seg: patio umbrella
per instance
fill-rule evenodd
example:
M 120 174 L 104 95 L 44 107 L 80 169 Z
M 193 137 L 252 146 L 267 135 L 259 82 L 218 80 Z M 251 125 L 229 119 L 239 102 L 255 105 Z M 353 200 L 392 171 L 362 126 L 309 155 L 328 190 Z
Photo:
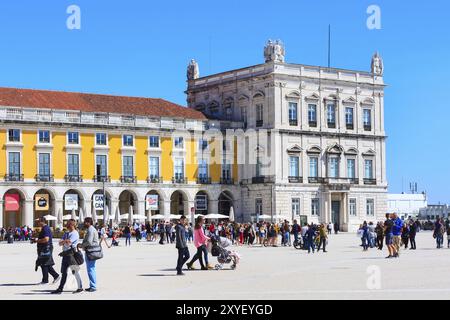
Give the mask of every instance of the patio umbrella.
M 151 216 L 151 219 L 154 220 L 161 220 L 165 219 L 165 216 L 161 214 L 159 214 Z
M 84 212 L 80 206 L 79 211 L 79 221 L 82 222 L 83 222 L 85 217 Z
M 262 220 L 267 220 L 272 218 L 272 216 L 268 215 L 259 215 L 259 219 Z
M 63 224 L 63 219 L 62 212 L 61 208 L 59 208 L 57 214 L 57 221 L 58 227 L 60 227 L 61 228 Z
M 66 215 L 64 215 L 63 218 L 63 220 L 68 220 L 72 219 L 72 215 L 70 214 Z
M 133 206 L 130 205 L 129 212 L 128 222 L 131 226 L 133 223 Z
M 76 215 L 75 209 L 72 209 L 71 214 L 71 219 L 76 220 L 78 220 L 78 217 Z
M 220 214 L 209 214 L 203 217 L 206 219 L 225 219 L 229 218 L 228 216 Z
M 170 220 L 177 220 L 181 218 L 181 215 L 177 215 L 171 214 L 170 216 Z
M 234 213 L 234 207 L 232 206 L 230 207 L 229 216 L 229 220 L 232 222 L 234 222 L 235 218 Z
M 114 219 L 113 223 L 118 225 L 118 223 L 119 225 L 121 221 L 120 212 L 119 206 L 117 206 L 115 212 Z
M 104 209 L 104 217 L 103 224 L 105 225 L 109 225 L 110 216 L 109 211 L 109 210 L 108 206 L 105 206 Z
M 97 215 L 96 210 L 93 206 L 92 204 L 92 218 L 95 225 L 97 222 Z
M 58 218 L 54 216 L 49 214 L 50 215 L 45 215 L 44 218 L 48 221 L 56 221 L 57 219 Z

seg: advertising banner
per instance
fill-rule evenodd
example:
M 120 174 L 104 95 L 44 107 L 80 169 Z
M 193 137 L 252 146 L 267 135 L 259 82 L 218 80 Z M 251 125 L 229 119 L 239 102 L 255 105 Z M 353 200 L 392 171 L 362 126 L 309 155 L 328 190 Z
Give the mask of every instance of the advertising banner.
M 5 194 L 5 211 L 19 211 L 20 207 L 20 196 L 17 194 Z
M 49 195 L 47 194 L 36 194 L 35 197 L 35 210 L 38 211 L 48 211 L 49 209 Z
M 205 195 L 197 195 L 195 199 L 195 206 L 196 210 L 207 210 L 207 196 Z
M 158 195 L 148 194 L 150 195 L 146 195 L 146 210 L 158 210 L 159 208 L 158 203 L 159 205 L 159 199 Z
M 94 210 L 103 210 L 103 195 L 101 194 L 94 194 L 93 201 Z
M 78 194 L 67 194 L 66 193 L 64 201 L 65 199 L 64 207 L 65 205 L 65 210 L 70 210 L 68 211 L 74 210 L 78 210 Z

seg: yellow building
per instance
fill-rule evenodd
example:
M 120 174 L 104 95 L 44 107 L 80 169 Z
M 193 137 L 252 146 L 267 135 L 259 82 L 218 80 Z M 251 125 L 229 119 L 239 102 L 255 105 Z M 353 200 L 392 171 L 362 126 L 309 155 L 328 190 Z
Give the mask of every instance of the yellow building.
M 57 219 L 54 225 L 59 225 L 72 214 L 97 217 L 100 224 L 109 217 L 114 220 L 128 220 L 126 214 L 134 214 L 136 219 L 143 221 L 145 216 L 161 214 L 168 218 L 171 214 L 214 213 L 229 214 L 230 209 L 239 210 L 237 164 L 224 164 L 219 160 L 225 155 L 218 139 L 205 137 L 205 130 L 212 124 L 202 113 L 159 99 L 141 98 L 21 89 L 0 88 L 0 226 L 35 225 L 34 220 L 41 216 L 50 215 Z M 103 210 L 103 194 L 106 198 L 106 210 Z

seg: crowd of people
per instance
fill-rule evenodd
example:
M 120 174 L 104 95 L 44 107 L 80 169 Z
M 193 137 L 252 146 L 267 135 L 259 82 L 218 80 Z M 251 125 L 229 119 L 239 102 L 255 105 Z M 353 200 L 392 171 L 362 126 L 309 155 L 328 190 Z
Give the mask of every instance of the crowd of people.
M 201 270 L 213 269 L 208 256 L 212 239 L 225 239 L 234 246 L 293 246 L 312 253 L 320 251 L 327 252 L 328 236 L 332 233 L 338 233 L 338 226 L 331 223 L 327 224 L 305 223 L 301 226 L 295 219 L 292 224 L 288 220 L 278 223 L 264 222 L 248 223 L 222 222 L 205 224 L 204 217 L 199 217 L 194 224 L 188 222 L 187 217 L 183 216 L 175 223 L 164 221 L 153 223 L 136 223 L 112 227 L 93 223 L 92 218 L 86 218 L 81 225 L 74 220 L 68 220 L 63 236 L 58 243 L 62 248 L 62 257 L 60 274 L 54 269 L 52 232 L 44 217 L 37 220 L 40 228 L 38 236 L 33 235 L 32 229 L 26 226 L 16 228 L 0 229 L 0 241 L 30 241 L 37 244 L 36 270 L 40 267 L 42 271 L 42 284 L 49 284 L 49 275 L 53 276 L 53 283 L 60 282 L 58 288 L 51 293 L 58 294 L 63 291 L 69 270 L 76 277 L 78 288 L 74 293 L 85 291 L 94 292 L 97 287 L 95 262 L 103 257 L 102 244 L 109 248 L 119 245 L 120 239 L 124 239 L 124 246 L 130 246 L 132 237 L 138 242 L 143 241 L 156 242 L 160 244 L 174 244 L 178 250 L 177 275 L 184 275 L 182 270 L 184 265 L 189 269 L 194 269 L 194 265 L 198 260 Z M 416 250 L 416 234 L 423 229 L 423 225 L 417 220 L 408 219 L 404 221 L 396 214 L 386 214 L 386 220 L 378 223 L 364 222 L 357 232 L 364 252 L 374 247 L 381 251 L 386 245 L 389 255 L 385 258 L 400 258 L 400 248 Z M 438 249 L 443 248 L 444 236 L 447 233 L 447 247 L 450 248 L 450 219 L 437 218 L 433 226 L 433 234 Z M 89 288 L 83 290 L 80 274 L 80 266 L 85 263 L 89 281 Z M 196 251 L 190 262 L 189 242 L 195 246 Z M 79 229 L 84 231 L 84 238 L 80 239 Z

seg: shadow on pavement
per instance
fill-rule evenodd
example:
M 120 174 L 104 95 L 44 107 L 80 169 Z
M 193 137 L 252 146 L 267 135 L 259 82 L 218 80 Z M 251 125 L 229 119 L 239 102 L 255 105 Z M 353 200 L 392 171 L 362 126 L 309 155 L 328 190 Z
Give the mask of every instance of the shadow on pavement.
M 23 286 L 35 286 L 41 284 L 39 283 L 31 283 L 25 284 L 11 283 L 7 283 L 5 284 L 0 284 L 0 287 L 6 287 Z

